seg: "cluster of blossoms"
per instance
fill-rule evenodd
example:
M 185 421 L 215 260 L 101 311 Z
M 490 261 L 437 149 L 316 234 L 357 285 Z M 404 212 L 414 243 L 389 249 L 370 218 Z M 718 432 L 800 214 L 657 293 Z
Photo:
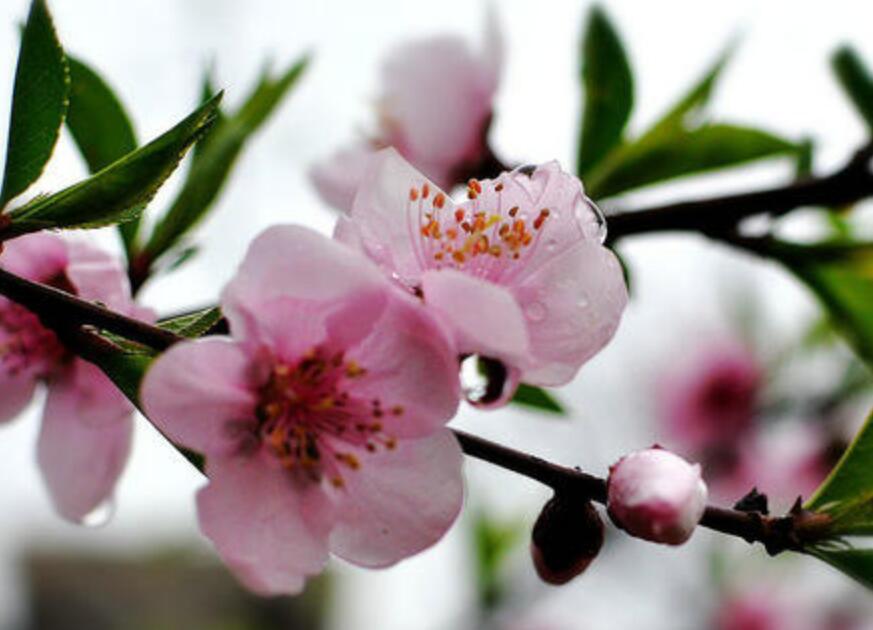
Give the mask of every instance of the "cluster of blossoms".
M 765 426 L 764 396 L 766 381 L 766 370 L 757 356 L 744 345 L 737 342 L 723 342 L 714 344 L 666 378 L 661 387 L 661 417 L 668 440 L 681 451 L 701 462 L 714 493 L 724 500 L 735 501 L 756 485 L 773 497 L 790 503 L 799 494 L 807 495 L 818 486 L 832 465 L 833 454 L 827 446 L 832 442 L 814 422 L 781 423 L 777 426 Z
M 220 302 L 230 325 L 230 338 L 210 338 L 176 345 L 155 362 L 143 382 L 142 399 L 147 416 L 174 441 L 205 455 L 209 484 L 197 497 L 201 527 L 227 563 L 250 588 L 263 593 L 297 592 L 308 576 L 321 571 L 330 552 L 363 567 L 387 566 L 435 543 L 449 527 L 460 510 L 463 495 L 460 446 L 446 427 L 460 402 L 459 358 L 479 355 L 503 366 L 510 396 L 519 379 L 538 384 L 562 385 L 614 334 L 627 298 L 622 272 L 613 254 L 602 245 L 602 221 L 586 199 L 580 182 L 553 164 L 506 173 L 491 181 L 470 180 L 466 202 L 455 204 L 442 190 L 389 149 L 374 155 L 350 214 L 340 219 L 334 240 L 300 227 L 273 227 L 256 239 Z
M 65 518 L 79 522 L 111 498 L 115 484 L 123 469 L 130 449 L 133 406 L 97 367 L 79 358 L 35 315 L 20 305 L 0 296 L 0 422 L 6 422 L 17 416 L 33 397 L 37 384 L 44 383 L 48 390 L 38 442 L 38 464 L 57 511 Z M 41 233 L 18 238 L 6 244 L 0 259 L 0 267 L 19 276 L 63 290 L 88 300 L 98 301 L 118 312 L 147 321 L 154 320 L 151 311 L 138 307 L 132 302 L 126 272 L 115 258 L 84 244 L 66 241 L 57 236 Z

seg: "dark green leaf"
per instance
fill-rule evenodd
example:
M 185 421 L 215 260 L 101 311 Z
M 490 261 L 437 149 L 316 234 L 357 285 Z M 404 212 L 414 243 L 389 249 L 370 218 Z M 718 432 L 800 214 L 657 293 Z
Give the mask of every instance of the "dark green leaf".
M 869 129 L 873 132 L 873 80 L 867 68 L 855 51 L 849 46 L 843 46 L 836 51 L 832 57 L 831 61 L 833 69 L 841 85 L 859 113 L 865 121 Z
M 755 160 L 783 155 L 794 155 L 798 150 L 798 145 L 758 129 L 722 124 L 711 124 L 689 131 L 681 129 L 668 129 L 617 149 L 586 178 L 587 193 L 595 198 L 609 197 L 633 189 L 676 178 L 739 165 Z
M 873 590 L 873 549 L 862 549 L 849 548 L 845 549 L 813 549 L 808 552 L 831 565 L 835 568 L 856 580 L 869 589 Z
M 222 317 L 221 310 L 217 307 L 210 307 L 191 313 L 158 322 L 160 327 L 187 338 L 195 338 L 201 336 L 213 327 Z
M 137 148 L 136 136 L 131 122 L 122 104 L 111 88 L 94 70 L 75 58 L 68 56 L 71 80 L 70 102 L 66 123 L 91 172 L 95 173 Z M 127 254 L 131 258 L 140 221 L 137 217 L 120 225 L 119 229 Z
M 521 384 L 516 391 L 511 401 L 512 403 L 540 411 L 558 415 L 566 415 L 566 410 L 556 398 L 547 391 L 539 387 L 523 384 Z
M 807 509 L 830 514 L 835 519 L 831 530 L 834 535 L 873 535 L 873 464 L 873 415 L 871 415 L 831 473 L 805 505 Z
M 21 193 L 39 177 L 50 157 L 58 137 L 67 107 L 69 88 L 68 70 L 63 50 L 59 42 L 49 13 L 44 0 L 33 0 L 23 34 L 15 77 L 3 183 L 0 195 L 0 209 L 10 200 Z
M 304 71 L 309 58 L 302 58 L 277 79 L 264 76 L 255 89 L 237 113 L 222 117 L 214 130 L 202 142 L 202 146 L 197 149 L 185 184 L 170 208 L 157 224 L 145 248 L 147 254 L 153 261 L 174 246 L 184 234 L 198 223 L 206 214 L 222 188 L 234 163 L 249 138 L 260 128 Z
M 153 141 L 111 164 L 91 177 L 62 191 L 36 200 L 10 213 L 12 223 L 5 233 L 12 236 L 49 228 L 75 228 L 98 227 L 128 220 L 138 214 L 176 167 L 188 149 L 209 128 L 221 98 L 220 94 L 170 130 Z
M 584 107 L 578 147 L 577 172 L 583 178 L 615 147 L 619 144 L 633 107 L 633 77 L 628 59 L 618 35 L 603 9 L 595 4 L 589 14 L 581 54 L 581 68 L 584 91 Z

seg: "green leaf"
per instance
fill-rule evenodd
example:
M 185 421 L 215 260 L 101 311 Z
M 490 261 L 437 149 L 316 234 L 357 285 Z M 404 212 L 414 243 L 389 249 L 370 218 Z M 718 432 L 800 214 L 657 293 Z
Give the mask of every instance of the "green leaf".
M 814 549 L 809 550 L 810 554 L 826 562 L 835 568 L 856 580 L 869 589 L 873 590 L 873 549 L 858 549 L 854 548 L 842 549 Z
M 873 455 L 873 413 L 867 421 L 830 474 L 805 505 L 807 509 L 831 515 L 833 519 L 833 524 L 830 530 L 834 535 L 873 535 Z
M 12 223 L 3 234 L 7 238 L 39 230 L 53 228 L 81 228 L 98 227 L 128 220 L 136 216 L 174 170 L 190 146 L 207 131 L 212 121 L 221 98 L 219 94 L 170 130 L 148 144 L 116 161 L 89 178 L 55 194 L 39 198 L 11 212 Z
M 164 320 L 158 322 L 159 327 L 163 328 L 184 337 L 191 338 L 197 338 L 204 334 L 222 319 L 222 313 L 218 307 L 210 307 L 191 313 Z
M 202 142 L 202 146 L 197 148 L 184 186 L 167 212 L 158 222 L 144 250 L 151 260 L 155 260 L 171 248 L 206 215 L 222 188 L 235 161 L 252 135 L 261 127 L 302 74 L 308 63 L 308 56 L 298 61 L 276 80 L 265 75 L 237 113 L 221 118 L 213 131 Z
M 676 178 L 739 165 L 755 160 L 783 155 L 795 155 L 799 149 L 796 144 L 758 129 L 724 124 L 709 124 L 690 131 L 664 128 L 662 132 L 649 135 L 634 143 L 625 145 L 613 152 L 586 179 L 587 192 L 594 198 L 604 198 L 648 185 Z
M 108 84 L 91 68 L 79 60 L 68 56 L 71 80 L 70 103 L 66 119 L 66 123 L 91 173 L 95 173 L 136 149 L 138 145 L 134 129 L 123 105 Z M 139 216 L 120 225 L 119 229 L 127 254 L 131 258 L 139 225 Z
M 688 128 L 700 123 L 715 87 L 724 69 L 732 56 L 736 46 L 732 43 L 716 60 L 712 66 L 665 115 L 644 134 L 641 139 L 651 135 L 656 135 L 679 128 Z
M 517 389 L 511 401 L 512 403 L 539 411 L 557 415 L 565 416 L 567 412 L 560 402 L 551 394 L 542 388 L 525 384 L 521 384 Z
M 869 130 L 873 131 L 873 80 L 867 68 L 854 49 L 849 46 L 843 46 L 836 51 L 831 59 L 832 67 L 841 85 L 855 107 L 866 123 Z
M 523 523 L 519 521 L 501 522 L 481 512 L 473 516 L 473 541 L 475 554 L 477 583 L 480 602 L 484 608 L 494 608 L 499 602 L 503 593 L 501 585 L 501 568 L 506 558 L 522 538 L 524 531 Z
M 44 0 L 33 0 L 23 32 L 14 83 L 4 176 L 0 198 L 0 209 L 22 192 L 40 176 L 53 151 L 67 108 L 69 89 L 69 77 L 65 56 L 54 29 L 53 23 Z
M 577 172 L 580 177 L 584 177 L 615 147 L 619 144 L 633 107 L 633 76 L 627 56 L 617 33 L 603 9 L 595 4 L 589 14 L 581 54 L 581 70 L 584 89 L 584 106 L 578 147 Z

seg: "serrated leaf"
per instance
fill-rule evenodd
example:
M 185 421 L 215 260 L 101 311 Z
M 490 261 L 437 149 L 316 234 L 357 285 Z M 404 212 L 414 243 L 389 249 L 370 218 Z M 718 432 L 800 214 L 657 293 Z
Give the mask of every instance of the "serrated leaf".
M 157 322 L 160 327 L 187 338 L 196 338 L 201 336 L 213 327 L 222 317 L 222 313 L 218 307 L 210 307 L 191 313 Z
M 511 403 L 542 412 L 556 415 L 565 416 L 567 411 L 558 400 L 550 393 L 542 388 L 525 384 L 521 384 L 517 389 L 511 401 Z
M 95 173 L 136 149 L 138 145 L 133 125 L 121 102 L 112 89 L 97 72 L 78 59 L 68 56 L 71 81 L 70 100 L 66 124 L 91 173 Z M 139 216 L 120 225 L 119 230 L 129 259 L 132 254 L 139 225 Z
M 833 470 L 804 506 L 808 509 L 829 514 L 833 517 L 833 525 L 830 530 L 835 535 L 858 535 L 873 534 L 873 464 L 873 415 L 871 415 Z
M 23 31 L 14 84 L 2 190 L 0 194 L 0 208 L 26 189 L 40 176 L 53 151 L 66 113 L 69 88 L 68 70 L 63 50 L 55 32 L 51 17 L 44 0 L 34 0 L 31 5 L 29 15 Z
M 2 235 L 7 238 L 35 231 L 54 228 L 91 228 L 122 222 L 137 215 L 174 170 L 191 145 L 208 130 L 221 98 L 221 94 L 202 106 L 170 130 L 148 144 L 116 161 L 91 177 L 60 192 L 40 198 L 9 213 L 12 222 Z
M 851 577 L 869 589 L 873 590 L 873 549 L 863 549 L 850 548 L 846 549 L 809 549 L 810 554 L 822 560 L 847 575 Z
M 832 67 L 841 85 L 858 112 L 866 123 L 869 130 L 873 131 L 873 80 L 867 68 L 854 49 L 849 46 L 843 46 L 836 51 L 831 59 Z
M 292 65 L 278 80 L 264 76 L 255 89 L 236 114 L 223 116 L 213 131 L 202 142 L 202 146 L 197 149 L 184 185 L 174 202 L 155 227 L 144 249 L 150 259 L 155 260 L 171 248 L 205 216 L 221 190 L 235 161 L 250 138 L 263 124 L 303 73 L 309 60 L 305 57 Z
M 633 76 L 627 56 L 619 36 L 602 7 L 595 5 L 589 13 L 582 46 L 581 69 L 584 97 L 583 113 L 578 146 L 577 173 L 581 178 L 587 175 L 620 141 L 633 107 Z
M 677 178 L 740 165 L 751 161 L 783 155 L 795 155 L 799 148 L 796 144 L 774 135 L 757 129 L 726 124 L 709 124 L 690 131 L 674 129 L 651 135 L 634 143 L 625 145 L 612 152 L 586 179 L 587 193 L 595 198 L 608 197 L 637 188 Z

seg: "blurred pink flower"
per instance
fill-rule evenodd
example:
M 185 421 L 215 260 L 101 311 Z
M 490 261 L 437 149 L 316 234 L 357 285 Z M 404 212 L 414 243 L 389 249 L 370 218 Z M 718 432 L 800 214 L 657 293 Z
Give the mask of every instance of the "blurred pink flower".
M 375 155 L 350 214 L 339 219 L 335 237 L 362 250 L 406 289 L 418 295 L 453 328 L 459 354 L 473 354 L 498 360 L 509 368 L 509 383 L 521 378 L 532 384 L 552 386 L 568 383 L 581 366 L 612 338 L 628 298 L 621 267 L 613 253 L 602 245 L 604 227 L 601 216 L 585 197 L 580 180 L 562 171 L 556 162 L 504 173 L 494 180 L 469 180 L 467 200 L 457 204 L 390 148 Z
M 680 545 L 690 538 L 705 509 L 707 497 L 707 488 L 701 477 L 700 465 L 690 464 L 678 456 L 657 446 L 649 449 L 635 452 L 624 457 L 611 467 L 608 482 L 608 513 L 615 523 L 631 535 L 651 541 L 673 545 Z
M 78 522 L 110 498 L 116 482 L 124 467 L 130 449 L 133 407 L 98 368 L 74 356 L 32 312 L 0 296 L 0 422 L 9 421 L 20 413 L 30 400 L 39 381 L 48 384 L 48 392 L 38 444 L 38 463 L 56 509 L 63 517 Z M 119 312 L 146 320 L 153 318 L 152 312 L 133 305 L 126 273 L 118 261 L 104 253 L 80 243 L 70 243 L 48 232 L 20 237 L 7 243 L 0 259 L 0 266 L 17 275 L 67 291 L 85 299 L 99 301 Z
M 701 456 L 712 450 L 719 450 L 733 445 L 754 428 L 756 411 L 763 382 L 764 374 L 758 359 L 745 347 L 737 343 L 724 343 L 711 346 L 683 370 L 665 379 L 659 388 L 661 417 L 669 436 L 685 451 Z
M 815 626 L 807 622 L 800 613 L 798 604 L 785 599 L 768 589 L 752 590 L 742 594 L 735 594 L 723 600 L 716 611 L 713 626 L 715 630 L 812 630 Z
M 391 145 L 441 187 L 448 188 L 463 181 L 491 156 L 486 140 L 502 63 L 502 41 L 494 14 L 488 14 L 483 51 L 476 53 L 463 38 L 450 36 L 438 37 L 414 42 L 398 47 L 389 54 L 383 69 L 383 92 L 379 100 L 379 126 L 375 136 L 367 141 L 339 151 L 326 161 L 313 167 L 310 174 L 315 187 L 326 202 L 342 211 L 350 210 L 369 153 Z
M 211 338 L 178 344 L 160 357 L 146 375 L 142 390 L 143 405 L 151 420 L 173 440 L 205 455 L 209 484 L 197 494 L 200 525 L 239 580 L 261 594 L 292 593 L 302 590 L 306 577 L 322 571 L 330 551 L 358 566 L 385 567 L 434 544 L 455 520 L 462 503 L 461 451 L 445 424 L 455 413 L 459 396 L 456 359 L 443 333 L 418 302 L 395 288 L 368 260 L 341 244 L 301 227 L 273 227 L 254 240 L 236 276 L 224 290 L 221 309 L 230 322 L 232 338 Z

